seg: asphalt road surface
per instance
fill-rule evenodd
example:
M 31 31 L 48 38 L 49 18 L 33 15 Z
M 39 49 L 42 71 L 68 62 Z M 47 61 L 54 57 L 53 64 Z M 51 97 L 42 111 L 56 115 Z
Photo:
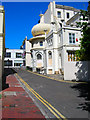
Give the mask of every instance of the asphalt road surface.
M 40 76 L 36 74 L 31 73 L 25 70 L 18 69 L 14 69 L 21 78 L 37 93 L 45 100 L 57 110 L 61 113 L 61 118 L 63 114 L 63 116 L 68 119 L 69 118 L 74 119 L 76 118 L 82 120 L 87 120 L 88 116 L 88 111 L 86 103 L 89 100 L 86 100 L 87 95 L 86 97 L 87 92 L 83 90 L 84 89 L 80 86 L 86 86 L 86 84 L 76 83 L 69 83 L 57 81 L 47 78 Z M 53 112 L 51 112 L 49 108 L 44 104 L 31 92 L 25 87 L 25 88 L 38 106 L 42 112 L 44 114 L 49 118 L 57 118 Z M 53 111 L 55 112 L 54 109 Z

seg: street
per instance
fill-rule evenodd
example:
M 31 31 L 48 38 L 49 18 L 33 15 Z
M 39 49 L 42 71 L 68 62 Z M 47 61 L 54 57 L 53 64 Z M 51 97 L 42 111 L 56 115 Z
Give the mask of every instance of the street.
M 28 71 L 19 69 L 15 69 L 15 70 L 20 77 L 37 93 L 52 106 L 56 109 L 55 110 L 59 111 L 59 116 L 61 113 L 61 117 L 64 116 L 62 117 L 69 118 L 81 118 L 85 120 L 85 117 L 87 120 L 88 116 L 88 110 L 83 109 L 83 106 L 86 101 L 84 97 L 80 96 L 80 92 L 76 89 L 75 89 L 77 85 L 82 83 L 71 83 L 56 81 L 52 80 L 48 78 L 43 77 L 36 74 L 34 74 Z M 42 101 L 36 98 L 34 94 L 29 91 L 28 91 L 27 87 L 26 89 L 30 95 L 35 101 L 38 105 L 41 110 L 45 112 L 46 115 L 50 118 L 56 118 L 55 114 L 52 114 L 54 113 L 50 111 L 46 105 L 41 102 Z M 83 82 L 82 85 L 83 87 Z

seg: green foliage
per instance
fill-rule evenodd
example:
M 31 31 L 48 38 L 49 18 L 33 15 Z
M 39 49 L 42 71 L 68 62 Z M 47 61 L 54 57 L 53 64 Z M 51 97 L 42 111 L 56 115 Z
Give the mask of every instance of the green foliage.
M 2 96 L 0 93 L 0 98 L 1 100 Z
M 82 38 L 79 40 L 81 40 L 80 44 L 81 42 L 80 49 L 81 50 L 77 50 L 76 53 L 77 60 L 80 61 L 78 60 L 85 61 L 90 60 L 90 54 L 89 56 L 90 52 L 90 27 L 88 27 L 88 23 L 86 22 L 81 22 L 83 23 L 79 22 L 78 21 L 77 26 L 83 28 L 81 30 L 83 34 L 82 33 Z M 87 17 L 88 16 L 87 11 L 83 11 L 82 9 L 81 14 L 82 16 L 83 14 L 83 20 L 87 20 L 86 16 Z

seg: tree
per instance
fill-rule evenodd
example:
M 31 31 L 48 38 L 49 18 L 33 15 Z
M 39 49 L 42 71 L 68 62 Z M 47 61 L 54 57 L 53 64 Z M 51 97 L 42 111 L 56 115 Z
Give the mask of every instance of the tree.
M 88 26 L 88 22 L 78 22 L 77 25 L 77 27 L 81 27 L 82 37 L 80 40 L 81 40 L 80 44 L 81 42 L 80 46 L 80 50 L 77 50 L 76 52 L 77 60 L 86 61 L 90 60 L 90 27 Z M 81 10 L 81 14 L 80 12 L 81 16 L 83 16 L 83 18 L 79 19 L 84 21 L 88 20 L 89 16 L 88 12 L 89 13 L 90 12 L 86 11 Z M 90 6 L 90 1 L 89 4 Z

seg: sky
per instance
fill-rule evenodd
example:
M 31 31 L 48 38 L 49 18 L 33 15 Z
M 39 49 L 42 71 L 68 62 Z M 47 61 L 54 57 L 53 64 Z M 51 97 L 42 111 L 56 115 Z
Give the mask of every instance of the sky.
M 44 14 L 48 7 L 49 3 L 50 2 L 2 2 L 3 7 L 4 5 L 5 13 L 5 47 L 11 49 L 19 49 L 22 44 L 22 43 L 26 36 L 27 36 L 28 40 L 29 39 L 32 37 L 31 30 L 34 25 L 38 24 L 38 22 L 40 18 L 39 14 L 41 13 Z M 88 2 L 56 2 L 56 4 L 64 5 L 69 6 L 71 6 L 75 8 L 80 9 L 87 10 L 88 4 Z

